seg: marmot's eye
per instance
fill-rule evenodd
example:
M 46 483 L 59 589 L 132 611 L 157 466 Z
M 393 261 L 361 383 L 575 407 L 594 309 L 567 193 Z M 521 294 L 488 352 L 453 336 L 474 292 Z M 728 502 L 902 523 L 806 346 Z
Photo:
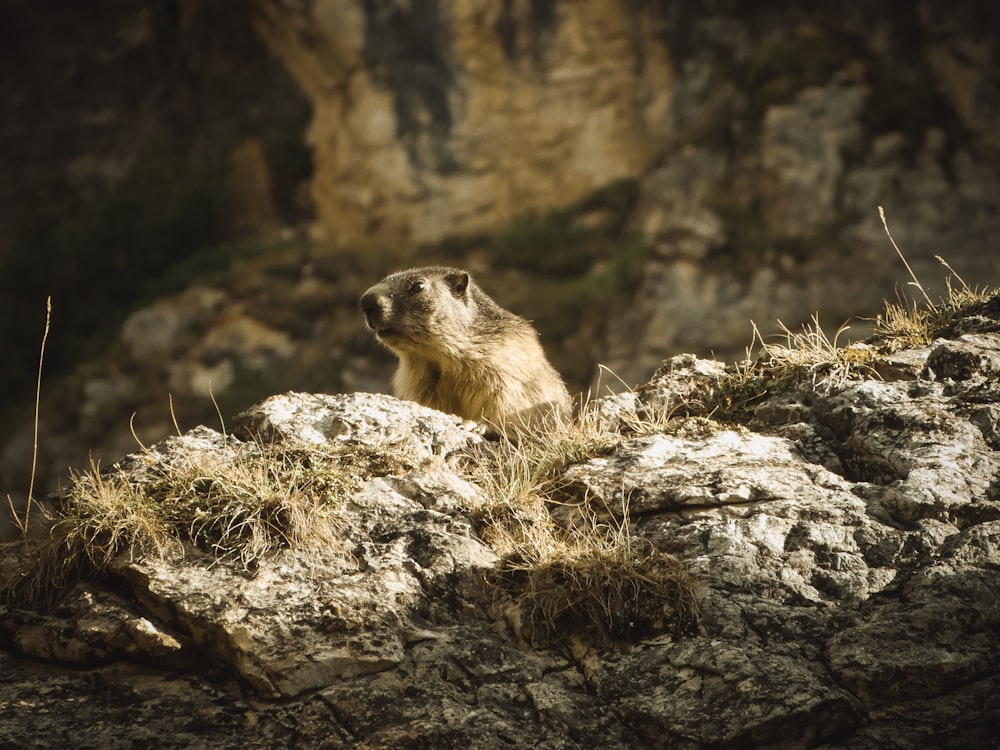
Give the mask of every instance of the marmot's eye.
M 411 283 L 408 291 L 411 294 L 417 294 L 424 290 L 426 286 L 426 282 L 421 279 L 420 280 L 416 280 Z

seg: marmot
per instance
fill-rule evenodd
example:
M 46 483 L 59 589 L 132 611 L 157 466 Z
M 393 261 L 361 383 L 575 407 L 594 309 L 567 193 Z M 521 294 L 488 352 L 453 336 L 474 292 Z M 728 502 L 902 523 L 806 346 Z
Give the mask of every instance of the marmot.
M 566 418 L 571 412 L 571 399 L 561 377 L 546 358 L 536 331 L 528 321 L 500 307 L 474 282 L 467 271 L 445 267 L 424 267 L 393 273 L 366 291 L 359 302 L 368 327 L 375 333 L 376 338 L 400 359 L 393 381 L 395 396 L 465 418 L 484 422 L 501 432 L 544 424 L 549 420 Z

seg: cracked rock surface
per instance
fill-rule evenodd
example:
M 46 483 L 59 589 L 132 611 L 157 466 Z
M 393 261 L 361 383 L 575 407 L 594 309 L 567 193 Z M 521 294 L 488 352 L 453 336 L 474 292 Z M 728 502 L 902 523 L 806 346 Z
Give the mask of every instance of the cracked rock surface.
M 0 746 L 443 748 L 447 747 L 630 748 L 993 748 L 1000 719 L 1000 385 L 1000 335 L 986 323 L 909 353 L 897 379 L 851 381 L 822 391 L 804 388 L 765 399 L 748 426 L 625 438 L 613 453 L 570 466 L 562 477 L 565 490 L 630 521 L 630 532 L 684 562 L 704 583 L 697 626 L 685 633 L 653 633 L 629 643 L 601 644 L 578 635 L 550 644 L 525 643 L 496 612 L 485 581 L 499 563 L 468 512 L 484 492 L 459 469 L 463 452 L 483 439 L 468 423 L 383 396 L 278 395 L 241 416 L 236 432 L 294 445 L 352 444 L 406 457 L 353 489 L 339 512 L 340 545 L 326 552 L 281 550 L 248 571 L 194 550 L 165 558 L 119 557 L 107 580 L 77 585 L 53 613 L 0 609 Z M 719 377 L 718 367 L 682 356 L 631 399 L 675 403 L 684 384 Z M 163 462 L 179 450 L 224 450 L 226 443 L 202 428 L 153 449 Z

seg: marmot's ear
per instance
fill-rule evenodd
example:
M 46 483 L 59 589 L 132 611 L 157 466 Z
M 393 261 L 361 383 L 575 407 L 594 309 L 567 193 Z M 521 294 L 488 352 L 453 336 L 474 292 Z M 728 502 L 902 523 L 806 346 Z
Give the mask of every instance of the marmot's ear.
M 466 272 L 455 272 L 446 275 L 445 280 L 448 284 L 456 296 L 464 296 L 470 280 L 470 275 Z

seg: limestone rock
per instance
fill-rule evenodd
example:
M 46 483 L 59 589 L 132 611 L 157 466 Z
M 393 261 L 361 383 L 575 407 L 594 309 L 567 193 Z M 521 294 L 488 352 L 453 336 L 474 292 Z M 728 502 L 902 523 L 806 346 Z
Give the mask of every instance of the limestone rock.
M 157 623 L 112 592 L 85 585 L 74 591 L 51 617 L 27 614 L 9 633 L 17 650 L 23 654 L 42 659 L 88 665 L 114 660 L 130 660 L 164 667 L 192 665 L 194 654 L 191 639 L 178 633 L 166 631 Z
M 795 464 L 794 447 L 785 439 L 756 435 L 744 435 L 726 429 L 710 440 L 675 438 L 664 435 L 636 438 L 628 443 L 612 457 L 595 459 L 569 469 L 564 476 L 579 492 L 597 500 L 620 516 L 686 508 L 738 504 L 800 496 L 803 488 L 811 482 L 808 472 L 792 473 L 787 469 Z M 655 472 L 658 480 L 654 483 L 649 482 L 649 475 Z
M 0 609 L 3 638 L 0 743 L 73 742 L 73 729 L 86 721 L 91 743 L 118 749 L 156 739 L 161 747 L 267 747 L 291 742 L 332 747 L 590 747 L 597 735 L 608 748 L 784 746 L 867 749 L 924 746 L 967 750 L 994 747 L 1000 684 L 1000 493 L 1000 388 L 995 374 L 1000 342 L 994 306 L 986 305 L 978 322 L 963 324 L 913 359 L 927 364 L 901 381 L 860 380 L 816 390 L 807 385 L 763 400 L 749 426 L 631 435 L 621 416 L 638 404 L 677 405 L 722 375 L 718 363 L 676 357 L 638 392 L 609 398 L 604 416 L 626 432 L 614 453 L 570 465 L 558 483 L 563 498 L 623 521 L 633 540 L 675 555 L 704 585 L 697 625 L 688 632 L 648 633 L 627 644 L 592 639 L 582 632 L 548 644 L 522 642 L 495 606 L 499 592 L 486 584 L 500 560 L 478 534 L 475 514 L 486 492 L 458 468 L 482 438 L 472 426 L 449 416 L 380 396 L 279 395 L 241 415 L 237 432 L 253 433 L 256 443 L 200 427 L 121 462 L 141 481 L 195 451 L 228 462 L 283 446 L 290 450 L 384 451 L 386 468 L 356 483 L 336 504 L 336 529 L 325 547 L 280 549 L 248 566 L 186 546 L 183 556 L 118 556 L 106 581 L 78 585 L 52 613 Z
M 416 461 L 427 461 L 435 457 L 444 457 L 477 444 L 482 440 L 483 428 L 453 415 L 444 415 L 438 411 L 378 394 L 359 393 L 336 397 L 310 394 L 290 393 L 271 398 L 236 416 L 236 427 L 246 435 L 266 439 L 279 439 L 292 444 L 319 445 L 329 440 L 352 442 L 388 449 L 411 457 Z

